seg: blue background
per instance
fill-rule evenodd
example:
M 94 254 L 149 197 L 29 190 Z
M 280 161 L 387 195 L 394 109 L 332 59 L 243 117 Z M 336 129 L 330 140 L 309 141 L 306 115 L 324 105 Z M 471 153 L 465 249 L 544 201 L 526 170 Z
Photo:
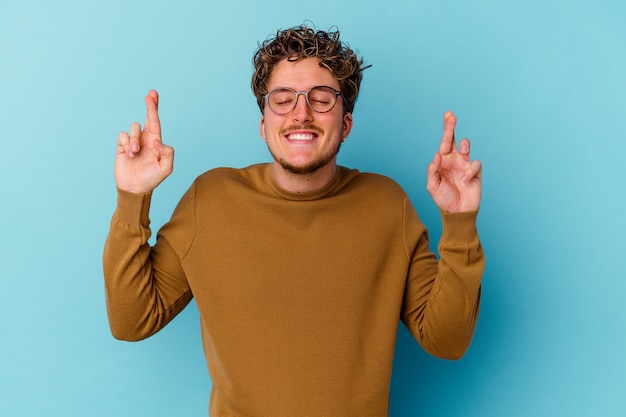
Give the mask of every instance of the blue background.
M 472 346 L 462 361 L 450 362 L 428 357 L 400 326 L 391 391 L 391 416 L 622 416 L 626 414 L 626 325 L 624 253 L 626 190 L 624 160 L 626 153 L 626 3 L 621 1 L 485 0 L 460 1 L 390 0 L 375 3 L 361 0 L 299 2 L 236 0 L 217 2 L 194 0 L 159 1 L 3 1 L 0 5 L 0 358 L 0 416 L 206 416 L 210 383 L 203 358 L 196 306 L 192 305 L 158 335 L 139 343 L 116 342 L 109 333 L 104 302 L 100 254 L 116 200 L 112 170 L 117 134 L 144 116 L 143 97 L 151 87 L 160 90 L 164 140 L 176 149 L 175 172 L 154 194 L 152 219 L 155 229 L 167 220 L 180 196 L 199 173 L 216 166 L 242 166 L 268 160 L 268 153 L 258 133 L 259 113 L 250 90 L 251 58 L 258 42 L 277 30 L 312 20 L 321 30 L 337 24 L 343 38 L 374 67 L 367 69 L 354 115 L 355 126 L 340 155 L 340 164 L 390 175 L 407 190 L 436 243 L 441 232 L 438 213 L 425 189 L 425 169 L 439 143 L 443 111 L 451 109 L 458 115 L 457 136 L 473 139 L 472 155 L 484 163 L 484 196 L 478 225 L 488 258 L 481 316 Z

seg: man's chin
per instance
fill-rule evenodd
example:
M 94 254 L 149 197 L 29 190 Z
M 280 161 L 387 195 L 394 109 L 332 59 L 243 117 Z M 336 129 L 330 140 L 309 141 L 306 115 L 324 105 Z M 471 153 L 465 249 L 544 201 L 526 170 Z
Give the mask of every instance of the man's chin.
M 334 162 L 337 155 L 340 149 L 341 143 L 339 143 L 335 151 L 317 160 L 306 163 L 299 164 L 293 163 L 281 158 L 277 158 L 272 154 L 275 160 L 285 171 L 295 175 L 309 175 L 314 173 Z
M 328 162 L 320 161 L 308 164 L 309 165 L 299 165 L 291 164 L 283 160 L 278 160 L 277 163 L 286 171 L 292 174 L 297 175 L 306 175 L 315 173 L 323 167 L 327 165 L 329 161 Z

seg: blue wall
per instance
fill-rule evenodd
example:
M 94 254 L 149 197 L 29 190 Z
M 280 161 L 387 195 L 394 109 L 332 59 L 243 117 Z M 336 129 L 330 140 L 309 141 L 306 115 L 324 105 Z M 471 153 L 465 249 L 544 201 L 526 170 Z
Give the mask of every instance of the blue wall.
M 459 118 L 457 135 L 473 139 L 473 155 L 484 163 L 484 198 L 478 224 L 488 257 L 481 317 L 472 346 L 462 361 L 449 362 L 427 357 L 401 326 L 392 385 L 391 417 L 434 416 L 625 416 L 626 328 L 624 253 L 626 190 L 624 159 L 626 155 L 626 3 L 621 1 L 483 0 L 389 0 L 378 3 L 359 0 L 303 2 L 236 0 L 220 3 L 196 0 L 126 2 L 119 0 L 4 1 L 0 6 L 0 382 L 0 416 L 206 416 L 210 383 L 202 351 L 197 314 L 194 304 L 161 333 L 141 343 L 122 343 L 111 338 L 106 320 L 100 256 L 116 197 L 112 169 L 117 133 L 144 116 L 143 97 L 151 87 L 161 92 L 161 114 L 166 142 L 176 148 L 175 172 L 154 194 L 152 226 L 161 226 L 194 177 L 214 166 L 243 166 L 269 158 L 258 132 L 259 114 L 249 88 L 251 57 L 257 43 L 276 30 L 311 20 L 322 29 L 337 24 L 344 38 L 374 66 L 366 72 L 355 114 L 355 127 L 339 158 L 342 164 L 391 176 L 405 187 L 436 242 L 440 233 L 439 216 L 425 189 L 425 168 L 439 144 L 442 112 L 452 108 Z

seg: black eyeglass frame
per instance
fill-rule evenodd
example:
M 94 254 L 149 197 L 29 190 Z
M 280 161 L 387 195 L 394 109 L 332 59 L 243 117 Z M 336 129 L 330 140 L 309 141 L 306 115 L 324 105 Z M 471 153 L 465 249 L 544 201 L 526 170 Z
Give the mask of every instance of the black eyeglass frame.
M 294 110 L 297 105 L 299 95 L 304 95 L 307 106 L 313 111 L 317 113 L 327 113 L 333 110 L 336 105 L 337 101 L 337 97 L 341 97 L 343 101 L 344 105 L 344 113 L 348 112 L 346 106 L 347 103 L 345 97 L 341 91 L 339 91 L 332 87 L 324 85 L 316 86 L 311 88 L 307 91 L 297 91 L 287 87 L 280 87 L 272 90 L 266 94 L 262 96 L 263 100 L 261 104 L 261 108 L 264 109 L 266 101 L 271 111 L 278 115 L 286 115 L 290 113 Z M 314 109 L 309 100 L 309 93 L 316 88 L 326 88 L 331 90 L 335 95 L 335 100 L 332 106 L 328 110 L 322 111 Z M 288 111 L 284 113 L 280 113 L 273 109 L 268 100 L 269 96 L 276 91 L 280 90 L 286 90 L 294 93 L 295 97 L 294 103 L 292 108 Z

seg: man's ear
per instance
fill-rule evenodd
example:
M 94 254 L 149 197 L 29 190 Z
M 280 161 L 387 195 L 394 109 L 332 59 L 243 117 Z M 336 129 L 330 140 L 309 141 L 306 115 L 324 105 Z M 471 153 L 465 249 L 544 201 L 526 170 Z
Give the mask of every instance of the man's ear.
M 351 113 L 348 112 L 344 115 L 343 120 L 343 126 L 342 143 L 348 137 L 351 131 L 353 124 L 353 118 Z
M 264 120 L 264 116 L 261 116 L 260 123 L 260 135 L 263 139 L 264 142 L 267 142 L 265 135 L 265 130 L 264 125 L 265 121 Z

